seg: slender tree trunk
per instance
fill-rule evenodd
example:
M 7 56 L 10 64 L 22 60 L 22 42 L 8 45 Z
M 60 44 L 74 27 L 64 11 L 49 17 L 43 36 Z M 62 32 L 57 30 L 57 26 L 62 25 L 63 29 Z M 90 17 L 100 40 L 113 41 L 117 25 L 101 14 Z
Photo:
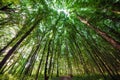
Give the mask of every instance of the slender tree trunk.
M 88 49 L 87 50 L 89 53 L 93 61 L 96 65 L 100 72 L 100 73 L 104 78 L 105 80 L 106 78 L 103 71 L 96 58 L 97 57 L 94 57 Z
M 17 34 L 14 38 L 13 37 L 11 41 L 7 43 L 7 45 L 3 47 L 0 51 L 0 55 L 2 55 L 7 48 L 13 43 L 14 43 L 15 40 L 20 36 L 21 36 L 22 31 L 26 29 L 23 29 L 26 27 L 23 27 Z
M 45 66 L 44 75 L 44 80 L 48 80 L 49 79 L 47 67 L 48 66 L 48 62 L 50 51 L 50 47 L 51 41 L 50 39 L 48 46 L 48 50 L 46 58 Z
M 21 67 L 18 72 L 20 73 L 20 76 L 24 72 L 25 69 L 29 64 L 28 63 L 31 56 L 33 55 L 32 53 L 34 51 L 35 48 L 34 48 L 34 45 L 31 51 L 31 52 L 28 57 L 26 58 L 25 62 L 23 64 L 21 64 Z M 28 64 L 28 65 L 27 65 Z M 27 65 L 27 66 L 26 65 Z
M 101 57 L 105 62 L 106 60 L 106 63 L 110 69 L 110 71 L 112 71 L 114 75 L 119 75 L 118 71 L 117 70 L 117 64 L 119 64 L 119 57 L 118 60 L 115 56 L 114 57 L 112 53 L 112 56 L 108 51 L 107 53 L 105 48 L 104 47 L 104 52 L 99 52 L 101 53 Z M 98 44 L 94 43 L 96 41 L 93 39 L 90 40 L 94 42 L 90 42 L 94 44 L 95 50 L 99 51 L 100 47 L 101 46 L 97 47 L 95 46 Z M 113 62 L 112 63 L 108 60 L 111 59 L 112 59 Z M 117 54 L 116 52 L 115 54 Z M 89 44 L 90 44 L 90 43 L 89 42 Z M 119 56 L 119 55 L 118 54 L 118 56 Z
M 66 44 L 66 51 L 65 55 L 67 60 L 68 70 L 69 75 L 68 73 L 68 75 L 72 76 L 73 75 L 72 70 L 72 65 L 70 59 L 71 59 L 69 55 L 70 55 L 70 54 L 67 41 L 65 42 Z
M 57 74 L 56 74 L 56 77 L 59 77 L 59 57 L 61 56 L 59 54 L 60 54 L 58 50 L 56 57 L 57 57 L 56 63 L 57 62 L 56 65 L 57 67 L 56 67 L 57 68 L 57 72 L 56 72 Z M 59 50 L 59 49 L 58 49 Z
M 92 43 L 90 43 L 85 39 L 83 35 L 82 35 L 77 31 L 80 35 L 80 37 L 81 35 L 86 42 L 87 42 L 88 46 L 90 46 L 92 50 L 93 53 L 94 51 L 94 56 L 96 59 L 97 60 L 98 58 L 98 60 L 100 63 L 99 63 L 98 64 L 97 66 L 99 66 L 99 64 L 101 63 L 101 65 L 103 66 L 99 67 L 99 69 L 102 73 L 105 79 L 105 77 L 103 73 L 103 68 L 105 68 L 112 78 L 115 79 L 114 75 L 113 77 L 114 73 L 112 74 L 107 64 L 105 64 L 105 63 L 102 58 L 103 57 L 99 57 L 101 56 L 97 54 L 98 52 L 100 55 L 100 51 L 99 53 L 98 49 L 96 49 L 94 50 L 93 46 L 90 44 Z M 94 59 L 91 54 L 90 54 L 93 59 Z M 96 64 L 98 63 L 95 61 L 94 61 Z M 84 46 L 87 48 L 85 44 Z M 96 54 L 96 50 L 98 51 Z M 102 71 L 101 69 L 102 67 Z
M 109 42 L 112 46 L 119 50 L 120 50 L 120 43 L 111 37 L 106 33 L 96 28 L 89 23 L 88 22 L 88 21 L 79 16 L 78 17 L 78 18 L 81 22 L 85 24 L 90 28 L 92 29 L 99 35 L 104 39 Z
M 9 43 L 0 50 L 0 55 L 2 55 L 3 51 L 13 42 L 15 38 L 13 38 Z
M 51 79 L 53 77 L 53 73 L 55 68 L 55 61 L 56 53 L 56 49 L 55 51 L 53 59 L 52 68 L 51 75 Z
M 34 63 L 34 61 L 37 59 L 35 59 L 38 51 L 40 47 L 40 43 L 36 48 L 35 52 L 33 54 L 30 59 L 30 65 L 26 68 L 25 73 L 26 74 L 30 74 L 31 68 Z
M 53 62 L 53 58 L 54 54 L 53 49 L 54 51 L 54 40 L 52 44 L 52 49 L 50 58 L 48 71 L 49 77 L 51 77 L 51 70 Z
M 46 43 L 43 50 L 42 56 L 39 63 L 36 74 L 35 80 L 39 79 L 38 78 L 39 73 L 43 59 L 45 52 L 44 54 L 45 50 L 46 47 L 47 43 L 47 41 Z
M 21 38 L 9 51 L 5 56 L 1 62 L 0 63 L 0 69 L 1 69 L 9 58 L 16 49 L 27 36 L 32 32 L 40 20 L 37 20 L 33 26 L 24 34 Z
M 99 59 L 97 60 L 101 63 L 102 67 L 103 70 L 103 66 L 104 67 L 110 76 L 113 80 L 115 80 L 117 79 L 113 76 L 115 75 L 113 71 L 114 70 L 111 70 L 109 66 L 108 67 L 108 63 L 107 65 L 106 62 L 102 59 L 104 58 L 100 56 L 101 53 L 100 53 L 98 49 L 91 45 L 90 44 L 87 40 L 87 45 L 88 43 L 91 48 L 93 53 L 94 53 L 94 57 L 97 59 Z M 99 53 L 99 56 L 98 54 Z

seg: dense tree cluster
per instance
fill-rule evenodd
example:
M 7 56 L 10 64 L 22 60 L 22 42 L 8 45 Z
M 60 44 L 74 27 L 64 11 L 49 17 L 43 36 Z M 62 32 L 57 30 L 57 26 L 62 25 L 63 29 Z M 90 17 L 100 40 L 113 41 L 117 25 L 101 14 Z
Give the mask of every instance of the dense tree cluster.
M 60 76 L 65 75 L 69 75 L 73 76 L 73 80 L 119 80 L 120 78 L 120 23 L 120 0 L 1 0 L 0 3 L 0 79 L 4 80 L 6 75 L 11 75 L 14 79 L 27 80 L 40 80 L 45 79 L 43 80 L 53 79 Z

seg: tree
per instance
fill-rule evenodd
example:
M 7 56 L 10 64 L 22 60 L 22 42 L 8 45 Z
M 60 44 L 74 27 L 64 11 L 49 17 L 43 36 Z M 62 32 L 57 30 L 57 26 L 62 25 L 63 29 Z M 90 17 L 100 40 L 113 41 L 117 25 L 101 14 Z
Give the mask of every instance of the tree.
M 118 4 L 119 6 L 119 0 L 101 0 L 97 2 L 93 0 L 65 0 L 67 1 L 61 0 L 37 0 L 39 1 L 33 0 L 15 1 L 11 0 L 5 1 L 2 0 L 0 4 L 3 4 L 0 7 L 0 62 L 0 71 L 2 76 L 7 75 L 5 74 L 11 75 L 17 78 L 24 79 L 36 79 L 34 80 L 42 79 L 47 80 L 62 76 L 68 77 L 70 75 L 74 79 L 96 80 L 97 79 L 114 80 L 118 80 L 120 75 L 120 53 L 120 33 L 119 24 L 120 18 Z

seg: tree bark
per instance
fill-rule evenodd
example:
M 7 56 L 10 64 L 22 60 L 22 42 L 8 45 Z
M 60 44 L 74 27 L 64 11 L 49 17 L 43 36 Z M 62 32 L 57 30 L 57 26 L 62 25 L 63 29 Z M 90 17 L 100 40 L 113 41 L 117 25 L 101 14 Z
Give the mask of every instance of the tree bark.
M 111 37 L 106 33 L 102 31 L 101 30 L 96 28 L 93 26 L 86 20 L 79 16 L 78 17 L 78 18 L 81 22 L 85 24 L 90 28 L 93 30 L 104 39 L 108 42 L 115 48 L 119 50 L 120 50 L 120 43 Z
M 51 39 L 48 44 L 48 50 L 46 58 L 45 66 L 44 75 L 44 80 L 48 80 L 49 78 L 48 73 L 47 75 L 48 70 L 47 69 L 49 56 L 50 54 L 50 49 Z
M 39 45 L 37 45 L 36 49 L 33 54 L 30 58 L 30 65 L 26 68 L 25 73 L 25 75 L 30 74 L 31 68 L 34 63 L 35 62 L 37 53 L 40 47 L 40 43 Z
M 27 36 L 32 32 L 40 20 L 37 20 L 33 26 L 24 34 L 21 38 L 9 51 L 5 56 L 1 62 L 0 63 L 0 69 L 1 69 L 9 58 L 16 49 Z
M 26 27 L 23 27 L 17 34 L 14 38 L 13 37 L 11 41 L 7 43 L 7 45 L 3 47 L 0 51 L 0 55 L 2 55 L 7 48 L 13 43 L 15 43 L 13 42 L 17 40 L 15 39 L 18 39 L 21 35 L 22 31 L 26 29 L 23 29 Z
M 45 52 L 44 54 L 47 42 L 46 43 L 44 47 L 42 55 L 38 66 L 35 78 L 35 80 L 38 80 L 38 77 L 41 66 L 43 59 Z
M 49 66 L 48 70 L 49 78 L 51 75 L 51 70 L 53 62 L 53 58 L 54 54 L 53 49 L 54 51 L 54 41 L 52 44 L 52 49 L 50 57 Z

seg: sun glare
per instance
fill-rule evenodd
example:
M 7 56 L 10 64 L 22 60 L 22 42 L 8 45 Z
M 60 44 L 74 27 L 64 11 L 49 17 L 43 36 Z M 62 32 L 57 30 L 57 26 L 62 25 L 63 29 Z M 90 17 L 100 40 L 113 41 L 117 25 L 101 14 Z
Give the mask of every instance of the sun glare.
M 68 18 L 70 15 L 69 10 L 63 9 L 58 9 L 57 12 L 59 13 L 63 12 Z

